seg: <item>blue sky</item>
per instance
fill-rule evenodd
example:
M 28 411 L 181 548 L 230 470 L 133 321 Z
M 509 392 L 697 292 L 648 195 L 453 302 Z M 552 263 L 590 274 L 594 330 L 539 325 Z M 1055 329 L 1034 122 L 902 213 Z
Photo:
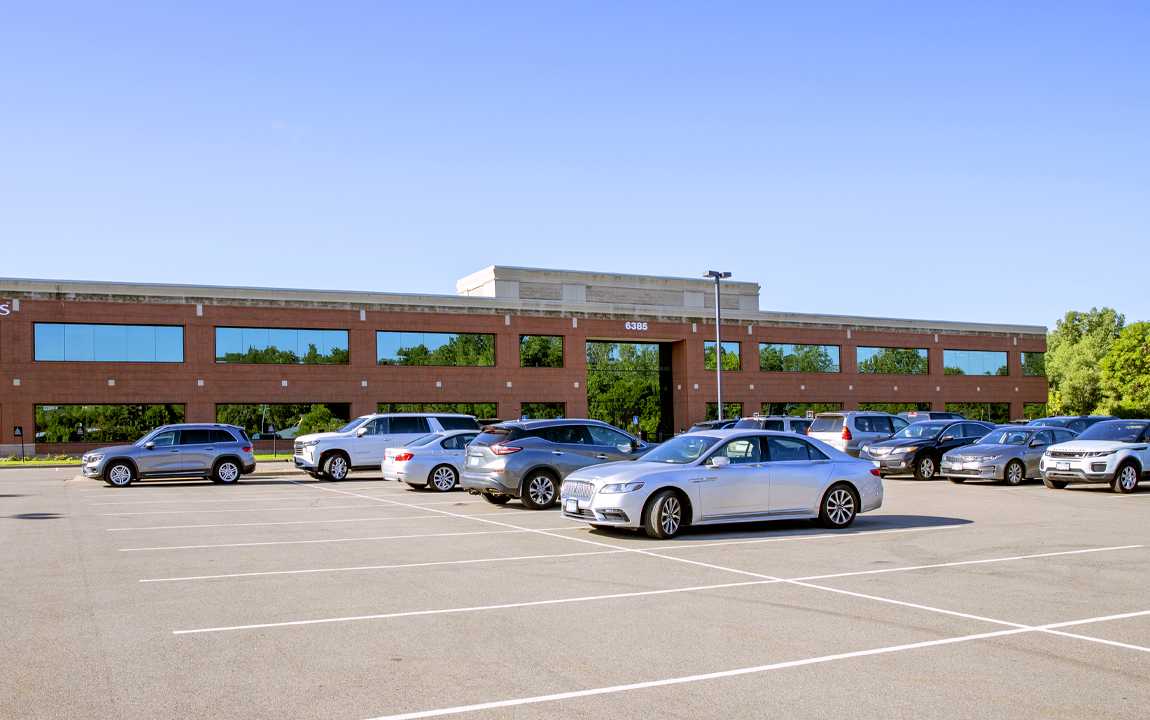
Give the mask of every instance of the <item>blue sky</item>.
M 1141 3 L 670 3 L 420 2 L 350 3 L 7 3 L 0 10 L 0 248 L 3 276 L 453 293 L 455 280 L 492 263 L 694 277 L 713 267 L 762 284 L 762 309 L 1052 325 L 1066 310 L 1111 305 L 1132 319 L 1150 319 L 1146 269 L 1150 266 L 1149 4 Z

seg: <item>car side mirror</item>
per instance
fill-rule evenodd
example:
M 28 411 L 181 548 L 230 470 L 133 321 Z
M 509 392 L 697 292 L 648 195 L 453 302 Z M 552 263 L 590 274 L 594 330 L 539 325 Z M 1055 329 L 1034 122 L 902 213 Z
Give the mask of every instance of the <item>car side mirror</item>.
M 147 442 L 144 447 L 149 450 L 155 449 L 156 446 L 154 442 Z
M 1044 445 L 1044 443 L 1040 440 L 1034 440 L 1028 445 L 1031 447 L 1040 447 Z
M 358 437 L 362 437 L 367 433 L 367 429 L 366 427 L 362 427 L 357 431 L 356 436 Z
M 954 439 L 954 435 L 947 435 L 949 436 L 944 436 L 941 440 L 941 442 L 944 442 L 949 441 Z
M 618 450 L 622 453 L 627 454 L 634 452 L 636 448 L 633 443 L 626 445 L 620 445 L 616 446 Z
M 731 464 L 730 458 L 723 456 L 719 456 L 711 458 L 710 463 L 711 467 L 718 468 L 726 467 Z

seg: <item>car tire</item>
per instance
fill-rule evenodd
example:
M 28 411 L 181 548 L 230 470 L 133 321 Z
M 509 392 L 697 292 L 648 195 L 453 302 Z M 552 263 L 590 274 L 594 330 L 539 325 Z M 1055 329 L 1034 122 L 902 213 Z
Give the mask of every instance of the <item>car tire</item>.
M 1065 481 L 1051 480 L 1043 477 L 1043 482 L 1045 486 L 1051 489 L 1063 489 L 1069 484 Z
M 668 489 L 656 493 L 648 503 L 643 513 L 643 528 L 648 536 L 655 539 L 671 539 L 679 533 L 683 525 L 684 505 L 679 495 L 675 491 Z
M 1025 469 L 1021 462 L 1013 460 L 1006 465 L 1003 475 L 1004 482 L 1012 486 L 1017 486 L 1021 484 L 1025 481 Z
M 839 483 L 829 487 L 820 504 L 819 518 L 823 525 L 831 529 L 844 529 L 850 526 L 857 515 L 860 501 L 856 491 L 846 483 Z
M 482 493 L 483 499 L 489 503 L 495 505 L 505 505 L 510 501 L 511 497 L 503 494 L 487 493 Z
M 1139 474 L 1137 466 L 1131 462 L 1126 462 L 1119 467 L 1115 474 L 1112 484 L 1112 488 L 1115 492 L 1124 494 L 1133 493 L 1137 487 L 1139 480 Z
M 341 481 L 345 479 L 350 469 L 348 457 L 339 451 L 328 456 L 323 463 L 323 474 L 328 480 L 337 481 Z
M 233 460 L 229 459 L 225 459 L 216 463 L 212 471 L 211 478 L 213 482 L 223 484 L 234 484 L 238 482 L 241 472 L 239 465 Z
M 952 483 L 957 484 L 961 484 L 965 482 L 965 478 L 959 478 L 952 477 L 948 478 Z
M 938 464 L 933 455 L 925 452 L 914 464 L 914 475 L 917 480 L 932 480 L 937 474 L 938 468 Z
M 543 510 L 553 506 L 559 501 L 559 489 L 557 480 L 551 472 L 542 470 L 536 470 L 529 474 L 523 485 L 521 500 L 528 509 L 535 510 Z
M 105 482 L 109 485 L 115 487 L 126 487 L 132 483 L 136 478 L 135 470 L 132 465 L 126 462 L 113 462 L 105 471 Z
M 446 492 L 454 489 L 458 481 L 458 474 L 452 466 L 448 465 L 442 465 L 433 469 L 428 477 L 427 488 L 439 492 Z

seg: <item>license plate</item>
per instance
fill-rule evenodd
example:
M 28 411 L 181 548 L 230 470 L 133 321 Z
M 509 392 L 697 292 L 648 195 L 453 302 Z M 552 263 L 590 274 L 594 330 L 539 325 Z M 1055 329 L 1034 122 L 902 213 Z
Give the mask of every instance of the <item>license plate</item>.
M 1070 464 L 1067 462 L 1057 462 L 1055 465 L 1055 469 L 1058 470 L 1066 471 L 1070 470 Z
M 951 466 L 952 470 L 960 471 L 964 468 L 962 463 L 953 463 Z
M 480 458 L 477 456 L 470 456 L 468 459 L 468 464 L 472 466 L 476 466 L 480 464 Z
M 573 498 L 566 500 L 565 511 L 571 513 L 578 513 L 578 500 Z

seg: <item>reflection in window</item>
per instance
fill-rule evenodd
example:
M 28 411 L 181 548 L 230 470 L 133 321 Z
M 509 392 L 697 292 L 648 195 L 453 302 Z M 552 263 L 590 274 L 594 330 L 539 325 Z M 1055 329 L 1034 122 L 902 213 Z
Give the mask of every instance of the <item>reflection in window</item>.
M 526 402 L 521 404 L 521 417 L 528 419 L 559 419 L 565 417 L 565 403 L 561 402 L 536 402 L 534 403 Z
M 42 443 L 80 442 L 107 444 L 133 443 L 155 428 L 184 421 L 184 406 L 180 404 L 134 404 L 130 405 L 35 405 L 35 442 Z
M 1029 420 L 1046 417 L 1049 415 L 1048 410 L 1047 403 L 1023 403 L 1023 413 L 1024 419 Z
M 928 350 L 924 349 L 861 347 L 857 347 L 857 372 L 862 373 L 893 374 L 929 374 Z
M 742 402 L 723 402 L 723 416 L 724 420 L 741 418 L 742 414 Z M 706 403 L 706 421 L 717 420 L 718 403 Z
M 842 410 L 842 403 L 761 403 L 761 415 L 779 415 L 805 417 L 808 411 L 815 414 L 826 412 L 836 412 Z
M 109 325 L 88 324 L 34 323 L 34 357 L 36 361 L 119 362 L 170 362 L 179 363 L 184 361 L 182 326 Z
M 1010 422 L 1010 403 L 951 403 L 947 402 L 945 406 L 946 411 L 959 413 L 968 419 L 985 421 L 1002 424 Z
M 348 330 L 323 330 L 301 329 L 216 327 L 216 363 L 280 364 L 349 364 Z
M 839 346 L 775 344 L 760 343 L 760 370 L 764 372 L 840 372 Z
M 443 413 L 456 413 L 473 416 L 478 419 L 489 419 L 496 418 L 496 403 L 392 403 L 382 402 L 377 404 L 377 413 L 424 413 L 428 414 Z
M 495 334 L 395 332 L 380 330 L 377 334 L 377 365 L 457 366 L 495 366 Z
M 859 403 L 859 411 L 884 412 L 893 415 L 897 415 L 902 412 L 930 411 L 932 403 L 926 402 L 919 403 Z
M 1024 376 L 1033 376 L 1046 377 L 1045 358 L 1045 353 L 1026 352 L 1022 352 L 1021 357 L 1022 371 Z
M 723 341 L 722 346 L 722 369 L 725 371 L 737 371 L 741 369 L 740 362 L 740 343 Z M 715 353 L 715 341 L 705 341 L 704 347 L 705 370 L 716 370 Z
M 1008 375 L 1007 358 L 1007 352 L 964 350 L 944 350 L 944 373 L 948 375 L 981 375 L 1004 376 Z
M 520 367 L 544 367 L 559 368 L 563 367 L 563 336 L 531 335 L 520 335 Z
M 279 439 L 293 439 L 300 433 L 301 420 L 311 416 L 313 428 L 304 428 L 311 432 L 337 428 L 345 423 L 350 414 L 351 407 L 349 403 L 294 404 L 276 403 L 216 404 L 216 422 L 242 427 L 254 439 L 272 439 L 273 435 Z

